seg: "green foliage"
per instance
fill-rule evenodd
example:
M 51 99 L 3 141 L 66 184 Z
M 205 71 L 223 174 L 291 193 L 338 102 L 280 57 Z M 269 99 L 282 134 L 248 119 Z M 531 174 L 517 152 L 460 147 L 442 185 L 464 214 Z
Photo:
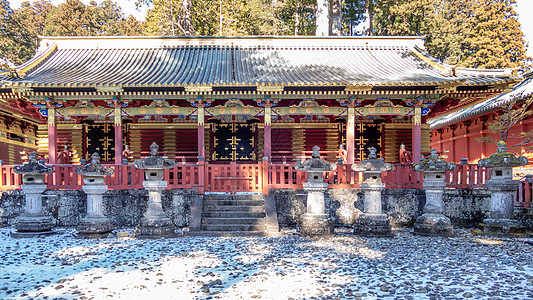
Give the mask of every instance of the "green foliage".
M 254 35 L 284 35 L 291 34 L 296 23 L 291 18 L 298 13 L 306 13 L 298 7 L 302 5 L 301 1 L 289 1 L 253 0 L 244 1 L 236 0 L 217 1 L 209 0 L 169 0 L 152 0 L 152 7 L 147 14 L 145 35 L 202 35 L 209 36 L 218 35 L 231 36 Z
M 465 42 L 466 46 L 465 57 L 461 64 L 466 66 L 484 68 L 508 68 L 521 67 L 526 59 L 523 34 L 520 28 L 520 24 L 517 19 L 517 15 L 512 6 L 517 2 L 514 0 L 478 0 L 475 6 L 473 20 L 473 25 L 470 32 Z
M 49 0 L 39 0 L 32 3 L 28 2 L 23 2 L 18 10 L 12 10 L 7 0 L 0 0 L 0 58 L 6 58 L 14 63 L 19 64 L 30 59 L 34 54 L 39 42 L 38 35 L 63 36 L 116 35 L 141 35 L 144 30 L 143 24 L 131 16 L 125 18 L 120 7 L 114 2 L 107 0 L 99 4 L 93 1 L 88 6 L 77 0 L 68 0 L 57 7 L 53 6 Z
M 516 0 L 384 0 L 378 1 L 374 9 L 374 33 L 378 35 L 412 35 L 425 36 L 425 44 L 428 51 L 431 55 L 447 63 L 464 67 L 483 68 L 507 68 L 522 67 L 525 59 L 525 44 L 516 13 L 513 8 Z
M 11 8 L 7 0 L 0 0 L 0 58 L 6 58 L 14 63 L 20 63 L 33 55 L 33 51 L 35 47 L 31 39 L 32 32 L 24 27 L 23 19 L 17 15 Z
M 51 36 L 82 36 L 105 35 L 111 36 L 118 35 L 124 35 L 125 25 L 129 34 L 138 35 L 142 34 L 141 25 L 136 23 L 134 19 L 130 18 L 125 20 L 121 8 L 115 3 L 109 0 L 104 1 L 98 5 L 94 0 L 87 6 L 78 0 L 67 0 L 66 2 L 52 9 L 46 19 L 44 29 L 44 34 Z

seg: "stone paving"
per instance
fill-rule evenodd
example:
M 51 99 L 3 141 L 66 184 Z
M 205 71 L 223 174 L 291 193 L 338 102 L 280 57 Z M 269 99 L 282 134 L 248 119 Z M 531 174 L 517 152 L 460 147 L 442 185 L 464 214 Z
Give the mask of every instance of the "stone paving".
M 532 247 L 522 239 L 477 237 L 468 230 L 460 230 L 457 236 L 449 238 L 416 236 L 407 230 L 395 231 L 391 238 L 372 238 L 356 236 L 345 231 L 334 236 L 314 239 L 303 238 L 289 230 L 284 238 L 229 238 L 181 237 L 169 239 L 143 240 L 125 237 L 86 240 L 74 238 L 73 229 L 59 229 L 59 235 L 43 238 L 16 239 L 9 237 L 10 228 L 0 228 L 0 299 L 146 299 L 151 296 L 155 299 L 464 299 L 533 299 L 533 272 Z

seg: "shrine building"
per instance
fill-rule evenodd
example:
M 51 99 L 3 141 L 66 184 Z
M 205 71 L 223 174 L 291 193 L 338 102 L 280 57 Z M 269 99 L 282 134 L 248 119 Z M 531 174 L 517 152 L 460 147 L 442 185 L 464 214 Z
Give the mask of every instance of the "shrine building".
M 49 164 L 78 164 L 96 151 L 100 154 L 102 162 L 117 165 L 146 156 L 153 141 L 159 144 L 161 154 L 180 163 L 204 163 L 216 164 L 261 162 L 264 156 L 271 163 L 293 163 L 297 158 L 309 156 L 312 147 L 318 145 L 326 159 L 352 164 L 365 158 L 371 145 L 378 149 L 378 156 L 391 163 L 400 163 L 399 151 L 402 144 L 411 155 L 411 161 L 417 161 L 430 150 L 430 130 L 427 120 L 447 110 L 451 103 L 490 99 L 519 81 L 510 70 L 484 70 L 456 68 L 442 64 L 427 55 L 421 38 L 415 37 L 62 37 L 41 37 L 41 45 L 37 54 L 30 60 L 16 67 L 2 69 L 0 93 L 0 147 L 0 159 L 7 165 L 22 163 L 21 152 L 36 151 Z M 66 145 L 69 158 L 59 156 Z

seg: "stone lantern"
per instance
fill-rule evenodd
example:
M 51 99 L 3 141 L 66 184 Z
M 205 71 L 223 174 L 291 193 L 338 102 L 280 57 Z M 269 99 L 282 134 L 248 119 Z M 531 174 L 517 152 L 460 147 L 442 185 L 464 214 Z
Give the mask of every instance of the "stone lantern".
M 368 159 L 362 161 L 358 164 L 352 165 L 352 170 L 363 172 L 363 182 L 360 186 L 364 194 L 364 213 L 361 214 L 354 225 L 354 232 L 357 233 L 371 235 L 390 235 L 391 231 L 390 221 L 387 215 L 382 213 L 382 208 L 381 195 L 385 185 L 382 183 L 381 176 L 382 172 L 389 172 L 394 170 L 394 165 L 385 162 L 383 159 L 377 159 L 376 148 L 370 146 Z
M 327 189 L 328 183 L 324 182 L 323 172 L 328 171 L 333 171 L 337 167 L 335 163 L 329 163 L 324 160 L 320 159 L 319 146 L 313 146 L 312 159 L 307 160 L 302 163 L 298 163 L 295 167 L 296 170 L 306 172 L 308 173 L 308 181 L 303 183 L 303 187 L 307 192 L 307 207 L 306 212 L 301 219 L 301 233 L 305 235 L 328 235 L 332 233 L 332 228 L 329 217 L 325 211 L 324 193 Z
M 14 233 L 13 236 L 16 237 L 31 236 L 32 233 L 44 235 L 54 233 L 50 230 L 54 227 L 54 223 L 51 217 L 43 214 L 42 207 L 42 194 L 46 189 L 45 175 L 52 173 L 53 169 L 42 164 L 38 163 L 36 152 L 32 152 L 29 156 L 29 162 L 25 163 L 21 166 L 15 166 L 13 171 L 18 174 L 23 174 L 21 189 L 24 193 L 26 198 L 25 211 L 24 213 L 15 226 L 18 232 Z
M 170 236 L 175 234 L 175 229 L 170 219 L 165 214 L 162 208 L 161 193 L 167 186 L 169 182 L 161 180 L 164 178 L 164 169 L 169 169 L 175 167 L 175 162 L 170 160 L 161 158 L 158 154 L 158 146 L 154 141 L 150 147 L 151 151 L 148 157 L 134 161 L 134 167 L 145 170 L 145 179 L 142 184 L 149 192 L 148 208 L 138 227 L 140 236 Z
M 515 194 L 519 187 L 519 182 L 513 179 L 512 167 L 527 165 L 528 159 L 522 156 L 516 157 L 515 154 L 507 152 L 506 143 L 500 140 L 497 145 L 497 153 L 492 154 L 490 157 L 479 160 L 478 165 L 482 167 L 492 168 L 491 179 L 486 181 L 487 188 L 491 193 L 491 207 L 490 218 L 482 221 L 484 225 L 483 229 L 485 232 L 498 233 L 508 233 L 520 228 L 521 224 L 518 220 L 514 220 L 514 206 Z
M 84 175 L 82 189 L 87 195 L 87 215 L 80 222 L 77 228 L 79 233 L 88 235 L 97 234 L 101 234 L 111 232 L 114 228 L 110 221 L 103 213 L 103 194 L 108 190 L 108 186 L 105 183 L 105 176 L 113 175 L 114 169 L 105 167 L 100 164 L 100 156 L 96 152 L 91 155 L 91 162 L 85 166 L 76 168 L 76 173 L 79 175 Z
M 429 159 L 426 159 L 420 163 L 415 165 L 414 169 L 423 173 L 424 182 L 423 185 L 426 195 L 426 203 L 424 207 L 424 212 L 422 216 L 418 217 L 414 225 L 415 233 L 426 235 L 449 235 L 453 234 L 453 228 L 450 219 L 444 215 L 444 204 L 443 200 L 444 190 L 446 186 L 445 177 L 445 172 L 453 170 L 456 167 L 454 163 L 449 163 L 444 160 L 439 158 L 435 149 L 432 149 Z

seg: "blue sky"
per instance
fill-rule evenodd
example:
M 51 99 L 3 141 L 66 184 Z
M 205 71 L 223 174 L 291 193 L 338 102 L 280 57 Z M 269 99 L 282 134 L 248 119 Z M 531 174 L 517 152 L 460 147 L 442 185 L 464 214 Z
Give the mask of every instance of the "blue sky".
M 533 57 L 533 19 L 530 15 L 533 10 L 533 0 L 517 0 L 517 5 L 516 10 L 519 15 L 519 21 L 521 22 L 523 31 L 526 36 L 526 41 L 528 41 L 530 45 L 528 49 L 528 55 Z M 136 18 L 144 21 L 147 9 L 145 5 L 140 11 L 135 9 L 135 0 L 113 0 L 121 6 L 125 15 L 133 14 Z M 11 6 L 13 8 L 18 8 L 23 1 L 24 0 L 10 0 Z M 61 3 L 65 0 L 51 0 L 56 5 Z M 80 0 L 87 4 L 91 1 L 89 0 Z M 99 4 L 102 0 L 96 0 Z

